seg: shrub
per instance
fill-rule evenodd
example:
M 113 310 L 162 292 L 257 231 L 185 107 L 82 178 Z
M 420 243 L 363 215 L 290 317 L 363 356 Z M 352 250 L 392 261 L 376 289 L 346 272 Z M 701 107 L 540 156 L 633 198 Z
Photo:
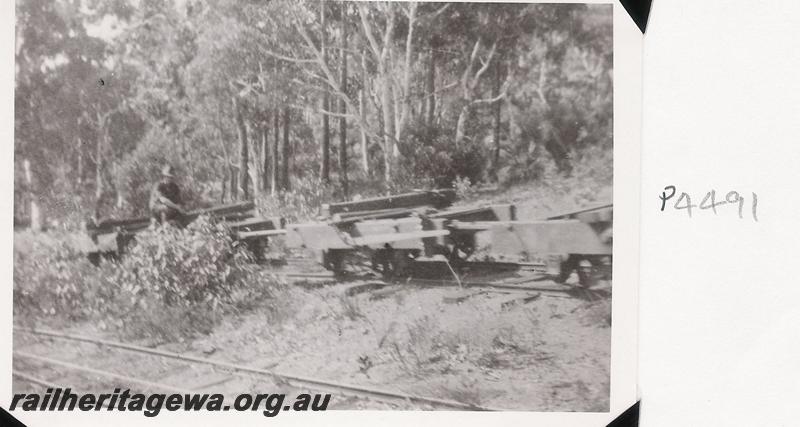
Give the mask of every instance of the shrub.
M 463 178 L 459 176 L 454 180 L 452 185 L 456 193 L 457 199 L 461 200 L 465 200 L 469 199 L 473 197 L 475 193 L 475 188 L 469 178 Z
M 428 126 L 423 123 L 418 123 L 409 127 L 408 139 L 403 144 L 402 156 L 400 162 L 400 178 L 407 178 L 416 180 L 418 184 L 425 184 L 437 187 L 450 187 L 457 177 L 467 178 L 473 183 L 480 182 L 483 177 L 487 157 L 484 149 L 480 143 L 475 140 L 468 138 L 463 144 L 456 146 L 453 141 L 452 132 L 447 125 L 440 126 L 436 125 Z
M 177 137 L 160 128 L 153 128 L 136 148 L 124 157 L 115 174 L 115 188 L 121 193 L 126 205 L 120 209 L 112 208 L 110 212 L 102 212 L 106 214 L 112 213 L 120 217 L 145 215 L 149 213 L 148 208 L 151 188 L 160 178 L 162 168 L 168 163 L 176 168 L 176 178 L 180 187 L 183 204 L 190 207 L 204 205 L 204 199 L 208 199 L 208 188 L 204 187 L 203 183 L 207 183 L 214 175 L 207 165 L 199 163 L 188 169 L 191 164 L 184 159 L 184 154 L 179 151 L 179 144 L 165 144 L 164 141 L 173 141 Z
M 433 319 L 427 316 L 423 316 L 406 325 L 406 332 L 388 331 L 386 340 L 390 357 L 400 364 L 401 369 L 407 373 L 416 377 L 422 377 L 433 372 L 445 372 L 450 371 L 454 362 L 463 361 L 468 344 L 460 335 L 445 330 Z
M 249 305 L 263 293 L 252 280 L 256 274 L 250 253 L 242 246 L 233 241 L 229 231 L 222 224 L 214 224 L 202 216 L 184 229 L 168 226 L 154 227 L 138 235 L 135 243 L 109 278 L 110 282 L 120 290 L 119 299 L 125 302 L 128 309 L 126 313 L 126 332 L 136 336 L 157 336 L 173 339 L 181 336 L 209 332 L 221 313 Z
M 234 243 L 227 229 L 222 224 L 214 224 L 202 216 L 184 229 L 170 226 L 155 227 L 139 234 L 135 243 L 123 259 L 111 280 L 123 290 L 136 294 L 142 293 L 150 295 L 170 306 L 189 305 L 205 301 L 216 304 L 226 300 L 234 289 L 242 286 L 252 269 L 250 255 L 244 248 Z
M 24 235 L 29 247 L 24 250 L 14 249 L 13 310 L 14 316 L 28 323 L 55 321 L 74 321 L 83 320 L 105 312 L 108 308 L 107 302 L 113 298 L 114 289 L 110 288 L 103 278 L 110 269 L 110 265 L 106 264 L 99 269 L 90 264 L 83 255 L 69 244 L 67 239 L 57 237 L 43 238 L 44 235 Z
M 330 202 L 331 198 L 332 187 L 324 185 L 317 177 L 309 177 L 304 179 L 297 179 L 292 182 L 293 187 L 290 191 L 281 190 L 274 196 L 267 194 L 257 196 L 256 205 L 260 215 L 267 217 L 283 217 L 288 222 L 302 221 L 312 219 L 318 216 L 321 204 Z
M 234 242 L 226 228 L 201 217 L 184 229 L 168 226 L 151 228 L 137 235 L 136 241 L 119 263 L 105 261 L 98 267 L 92 266 L 82 255 L 67 244 L 54 239 L 46 243 L 35 242 L 27 251 L 15 251 L 14 268 L 14 313 L 19 323 L 66 320 L 93 320 L 116 329 L 127 336 L 171 340 L 186 338 L 210 331 L 223 314 L 251 308 L 263 298 L 271 296 L 276 280 L 259 277 L 248 251 Z

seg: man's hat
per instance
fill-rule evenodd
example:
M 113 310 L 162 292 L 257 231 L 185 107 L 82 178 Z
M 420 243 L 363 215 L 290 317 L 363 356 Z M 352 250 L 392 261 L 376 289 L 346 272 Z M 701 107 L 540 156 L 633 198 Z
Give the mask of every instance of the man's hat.
M 166 165 L 162 170 L 162 176 L 166 177 L 170 177 L 170 178 L 174 177 L 174 169 L 172 166 L 168 165 Z

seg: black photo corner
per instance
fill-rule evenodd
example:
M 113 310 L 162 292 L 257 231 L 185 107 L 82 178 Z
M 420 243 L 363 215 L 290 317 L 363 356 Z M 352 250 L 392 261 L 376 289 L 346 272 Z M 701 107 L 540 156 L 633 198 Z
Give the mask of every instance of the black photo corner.
M 652 4 L 652 0 L 620 0 L 621 3 L 643 34 L 645 33 Z M 637 427 L 639 423 L 640 400 L 626 410 L 606 426 L 608 427 Z
M 648 20 L 652 4 L 652 0 L 620 0 L 621 3 L 631 17 L 642 32 L 645 33 Z
M 640 401 L 637 401 L 635 404 L 626 410 L 606 426 L 608 427 L 638 427 L 639 423 L 639 419 Z
M 0 426 L 5 427 L 25 427 L 27 426 L 17 419 L 7 411 L 0 405 Z

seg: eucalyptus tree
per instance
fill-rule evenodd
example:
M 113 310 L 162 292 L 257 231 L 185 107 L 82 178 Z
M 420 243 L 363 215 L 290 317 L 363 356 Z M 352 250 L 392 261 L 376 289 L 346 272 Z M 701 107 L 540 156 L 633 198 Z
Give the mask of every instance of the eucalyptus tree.
M 95 166 L 94 191 L 98 201 L 105 195 L 108 178 L 106 163 L 113 138 L 132 130 L 125 116 L 129 113 L 125 99 L 130 88 L 127 79 L 132 76 L 131 70 L 117 58 L 106 40 L 90 35 L 88 29 L 107 15 L 102 11 L 89 14 L 75 1 L 23 0 L 16 3 L 15 98 L 15 150 L 17 171 L 28 160 L 30 181 L 22 187 L 32 201 L 45 196 L 58 197 L 66 193 L 80 193 L 90 164 Z

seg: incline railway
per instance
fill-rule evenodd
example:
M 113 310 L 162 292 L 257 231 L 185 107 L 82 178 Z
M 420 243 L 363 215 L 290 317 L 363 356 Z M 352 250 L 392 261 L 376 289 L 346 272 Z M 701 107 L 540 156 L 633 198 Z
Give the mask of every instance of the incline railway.
M 453 207 L 456 198 L 454 190 L 432 190 L 323 205 L 317 220 L 289 225 L 281 218 L 258 218 L 252 201 L 193 211 L 182 219 L 181 226 L 204 214 L 227 225 L 233 238 L 245 243 L 260 260 L 272 239 L 283 239 L 287 248 L 304 253 L 336 276 L 344 278 L 363 265 L 387 279 L 404 278 L 430 265 L 444 262 L 447 267 L 442 276 L 458 278 L 461 271 L 478 266 L 484 270 L 503 269 L 516 264 L 492 259 L 548 260 L 539 267 L 553 274 L 562 282 L 575 274 L 581 284 L 587 285 L 599 278 L 610 281 L 611 270 L 613 205 L 603 204 L 565 212 L 545 218 L 518 218 L 516 206 L 509 204 L 461 207 Z M 97 262 L 101 257 L 122 257 L 137 234 L 149 226 L 149 218 L 94 221 L 86 225 L 90 243 L 85 250 L 92 261 Z

